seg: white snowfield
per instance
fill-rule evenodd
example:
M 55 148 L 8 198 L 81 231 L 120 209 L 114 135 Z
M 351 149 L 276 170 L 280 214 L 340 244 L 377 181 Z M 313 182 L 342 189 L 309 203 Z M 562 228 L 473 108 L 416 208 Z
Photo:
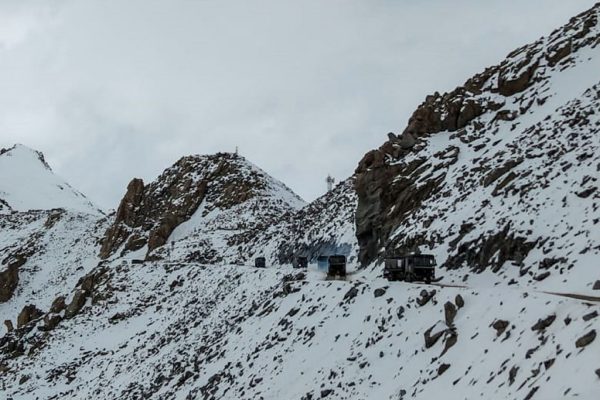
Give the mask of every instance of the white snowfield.
M 501 289 L 451 288 L 383 281 L 368 274 L 355 274 L 351 281 L 323 281 L 317 271 L 309 270 L 307 278 L 282 282 L 287 274 L 299 273 L 291 268 L 263 269 L 235 266 L 172 265 L 149 263 L 142 265 L 112 265 L 110 285 L 110 297 L 87 307 L 86 313 L 65 322 L 50 335 L 42 350 L 12 361 L 18 372 L 1 381 L 8 399 L 135 399 L 139 398 L 184 399 L 429 399 L 442 396 L 446 399 L 523 399 L 532 394 L 539 399 L 595 399 L 600 388 L 594 369 L 599 368 L 600 340 L 580 349 L 575 346 L 578 339 L 599 326 L 599 318 L 584 320 L 600 306 L 541 293 Z M 453 322 L 445 323 L 444 303 L 459 304 L 458 295 L 462 297 Z M 444 331 L 438 341 L 427 348 L 424 334 L 430 329 L 431 336 Z M 418 305 L 422 290 L 437 291 L 426 304 Z M 539 321 L 554 316 L 554 320 L 546 328 L 532 330 Z M 442 355 L 448 342 L 456 342 Z M 30 378 L 20 385 L 20 377 Z
M 11 210 L 19 211 L 38 210 L 47 210 L 59 208 L 101 216 L 102 212 L 82 194 L 75 190 L 61 178 L 54 173 L 45 161 L 42 154 L 23 145 L 16 145 L 0 155 L 0 197 L 9 207 L 2 208 L 0 200 L 0 212 L 5 213 Z

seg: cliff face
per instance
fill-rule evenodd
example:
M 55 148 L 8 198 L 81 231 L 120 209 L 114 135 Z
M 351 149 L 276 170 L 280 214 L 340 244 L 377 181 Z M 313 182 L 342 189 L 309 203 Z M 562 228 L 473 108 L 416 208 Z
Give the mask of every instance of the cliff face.
M 519 266 L 521 272 L 543 280 L 550 273 L 561 273 L 577 265 L 587 265 L 600 251 L 592 237 L 600 237 L 598 219 L 594 217 L 599 206 L 598 175 L 600 168 L 600 75 L 600 29 L 598 25 L 599 4 L 546 37 L 514 51 L 501 63 L 475 76 L 450 93 L 429 95 L 412 115 L 407 126 L 399 136 L 392 134 L 381 147 L 368 153 L 359 163 L 355 187 L 358 195 L 356 226 L 360 260 L 365 265 L 381 258 L 384 253 L 419 249 L 438 253 L 444 266 L 450 269 L 466 266 L 477 272 L 490 268 L 498 272 L 506 262 Z

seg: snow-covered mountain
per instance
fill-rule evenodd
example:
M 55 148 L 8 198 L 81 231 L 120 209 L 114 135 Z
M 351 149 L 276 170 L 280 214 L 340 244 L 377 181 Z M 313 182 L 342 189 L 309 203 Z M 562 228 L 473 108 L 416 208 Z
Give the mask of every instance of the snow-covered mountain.
M 206 263 L 238 262 L 247 258 L 241 251 L 241 246 L 247 238 L 256 235 L 279 221 L 287 215 L 304 206 L 305 202 L 284 185 L 239 155 L 228 153 L 218 153 L 214 155 L 183 157 L 146 187 L 139 178 L 132 181 L 117 211 L 113 225 L 107 231 L 100 254 L 103 259 L 113 255 L 157 259 L 173 259 Z
M 435 254 L 449 276 L 455 275 L 459 283 L 478 279 L 490 284 L 514 284 L 541 287 L 555 291 L 574 291 L 591 294 L 598 274 L 600 255 L 599 185 L 600 173 L 600 28 L 598 24 L 599 5 L 575 18 L 549 36 L 514 51 L 501 63 L 478 74 L 450 93 L 431 95 L 418 107 L 401 135 L 391 135 L 386 143 L 363 158 L 357 171 L 358 212 L 357 227 L 361 262 L 366 265 L 390 252 L 419 248 Z
M 83 195 L 74 189 L 60 177 L 54 174 L 41 153 L 21 145 L 0 151 L 0 202 L 3 206 L 0 210 L 0 319 L 14 321 L 19 312 L 27 305 L 34 304 L 45 309 L 49 308 L 55 297 L 67 287 L 73 287 L 79 278 L 97 266 L 100 234 L 107 228 L 107 221 L 101 211 Z M 2 325 L 0 330 L 3 334 L 9 326 Z
M 77 399 L 433 399 L 595 399 L 600 391 L 600 275 L 599 271 L 600 39 L 600 4 L 541 40 L 512 52 L 506 60 L 477 75 L 450 93 L 428 96 L 400 135 L 390 134 L 386 143 L 363 157 L 354 175 L 308 205 L 282 184 L 234 153 L 184 157 L 148 185 L 134 178 L 115 215 L 96 219 L 65 211 L 32 211 L 4 215 L 0 248 L 4 270 L 1 282 L 12 282 L 11 268 L 20 268 L 14 296 L 0 306 L 9 332 L 0 338 L 0 386 L 9 399 Z M 433 285 L 383 281 L 380 262 L 386 253 L 418 249 L 436 254 L 442 281 Z M 295 255 L 316 256 L 332 252 L 348 254 L 352 273 L 346 281 L 329 281 L 312 264 L 306 272 L 290 267 Z M 258 269 L 247 266 L 255 256 L 266 256 L 272 268 Z
M 12 211 L 47 210 L 61 208 L 73 211 L 97 215 L 102 215 L 101 211 L 82 194 L 74 189 L 60 177 L 55 174 L 45 160 L 43 154 L 22 145 L 16 145 L 8 149 L 0 149 L 0 214 Z

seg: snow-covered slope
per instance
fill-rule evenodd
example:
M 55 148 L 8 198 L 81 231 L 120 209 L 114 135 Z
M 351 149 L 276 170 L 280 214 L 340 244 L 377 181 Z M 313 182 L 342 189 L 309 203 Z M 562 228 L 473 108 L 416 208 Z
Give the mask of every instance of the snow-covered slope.
M 393 136 L 379 149 L 367 154 L 360 164 L 357 179 L 358 202 L 357 227 L 363 265 L 382 258 L 385 253 L 419 248 L 436 255 L 449 282 L 460 282 L 528 286 L 548 290 L 594 294 L 594 283 L 599 279 L 600 241 L 600 189 L 600 45 L 599 4 L 593 9 L 578 16 L 549 36 L 511 53 L 505 61 L 473 77 L 463 86 L 450 93 L 430 95 L 413 115 L 401 136 Z
M 82 194 L 76 191 L 67 183 L 53 172 L 41 153 L 21 145 L 16 145 L 11 148 L 0 150 L 0 212 L 5 213 L 11 210 L 21 211 L 36 210 L 47 210 L 60 208 L 97 215 L 102 215 L 101 211 Z
M 45 324 L 42 320 L 0 340 L 3 355 L 13 358 L 23 351 L 30 356 L 1 360 L 11 371 L 4 381 L 5 390 L 14 400 L 31 398 L 118 399 L 320 399 L 431 399 L 442 395 L 446 399 L 517 399 L 594 398 L 600 387 L 596 373 L 600 343 L 592 337 L 599 324 L 598 305 L 587 305 L 580 301 L 541 293 L 502 289 L 473 289 L 424 287 L 357 276 L 350 282 L 324 281 L 317 271 L 309 270 L 307 276 L 284 268 L 263 270 L 241 266 L 212 266 L 150 263 L 135 265 L 116 264 L 98 274 L 79 315 L 61 322 L 50 334 L 44 333 Z
M 58 209 L 49 211 L 14 212 L 7 215 L 0 215 L 0 315 L 0 319 L 15 321 L 20 311 L 28 304 L 34 304 L 38 307 L 48 309 L 55 298 L 67 288 L 72 288 L 80 278 L 94 268 L 100 260 L 97 255 L 100 246 L 99 242 L 101 235 L 108 225 L 107 220 L 88 213 L 78 213 Z M 6 327 L 1 325 L 0 332 L 4 332 Z
M 52 171 L 41 153 L 21 145 L 0 151 L 0 321 L 15 321 L 18 314 L 27 304 L 34 304 L 39 307 L 48 308 L 57 295 L 67 287 L 73 287 L 79 279 L 98 264 L 99 236 L 107 227 L 107 221 L 100 210 L 84 196 L 72 188 Z M 3 324 L 0 329 L 3 334 L 9 328 Z
M 48 215 L 28 212 L 22 221 L 7 221 L 6 245 L 26 250 L 52 236 L 54 243 L 36 263 L 21 264 L 23 255 L 32 260 L 37 256 L 13 251 L 7 265 L 33 267 L 27 288 L 19 289 L 31 304 L 20 311 L 16 328 L 0 338 L 0 386 L 8 399 L 78 399 L 438 399 L 596 399 L 600 389 L 600 293 L 599 256 L 600 86 L 600 51 L 599 4 L 548 37 L 512 53 L 504 62 L 477 75 L 451 93 L 430 95 L 414 114 L 403 133 L 364 157 L 355 175 L 309 205 L 242 158 L 231 154 L 184 157 L 149 185 L 134 179 L 101 241 L 94 239 L 110 224 L 102 220 L 69 228 L 72 218 L 61 219 L 63 228 Z M 433 285 L 383 281 L 379 261 L 387 252 L 417 249 L 433 252 L 441 265 L 442 282 Z M 356 270 L 344 281 L 329 281 L 313 266 L 303 272 L 286 265 L 296 255 L 314 256 L 334 250 L 356 257 L 365 268 Z M 0 309 L 14 323 L 22 298 L 14 297 Z M 244 266 L 255 256 L 265 255 L 274 268 L 260 269 Z M 104 261 L 93 267 L 101 243 Z

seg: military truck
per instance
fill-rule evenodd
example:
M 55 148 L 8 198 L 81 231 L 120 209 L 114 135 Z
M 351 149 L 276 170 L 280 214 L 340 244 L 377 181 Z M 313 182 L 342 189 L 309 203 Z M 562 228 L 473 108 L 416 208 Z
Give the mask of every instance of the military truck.
M 293 263 L 293 267 L 296 268 L 301 268 L 305 269 L 308 268 L 308 258 L 303 256 L 298 256 L 300 257 L 296 257 Z
M 258 257 L 256 258 L 255 259 L 255 267 L 258 268 L 266 268 L 266 258 L 264 257 Z
M 343 255 L 333 255 L 328 257 L 328 266 L 327 277 L 333 277 L 337 276 L 342 277 L 346 277 L 346 257 Z
M 434 255 L 424 254 L 413 254 L 409 255 L 391 256 L 385 259 L 383 276 L 390 281 L 402 280 L 407 282 L 420 281 L 429 283 L 435 280 L 435 269 L 436 263 Z

